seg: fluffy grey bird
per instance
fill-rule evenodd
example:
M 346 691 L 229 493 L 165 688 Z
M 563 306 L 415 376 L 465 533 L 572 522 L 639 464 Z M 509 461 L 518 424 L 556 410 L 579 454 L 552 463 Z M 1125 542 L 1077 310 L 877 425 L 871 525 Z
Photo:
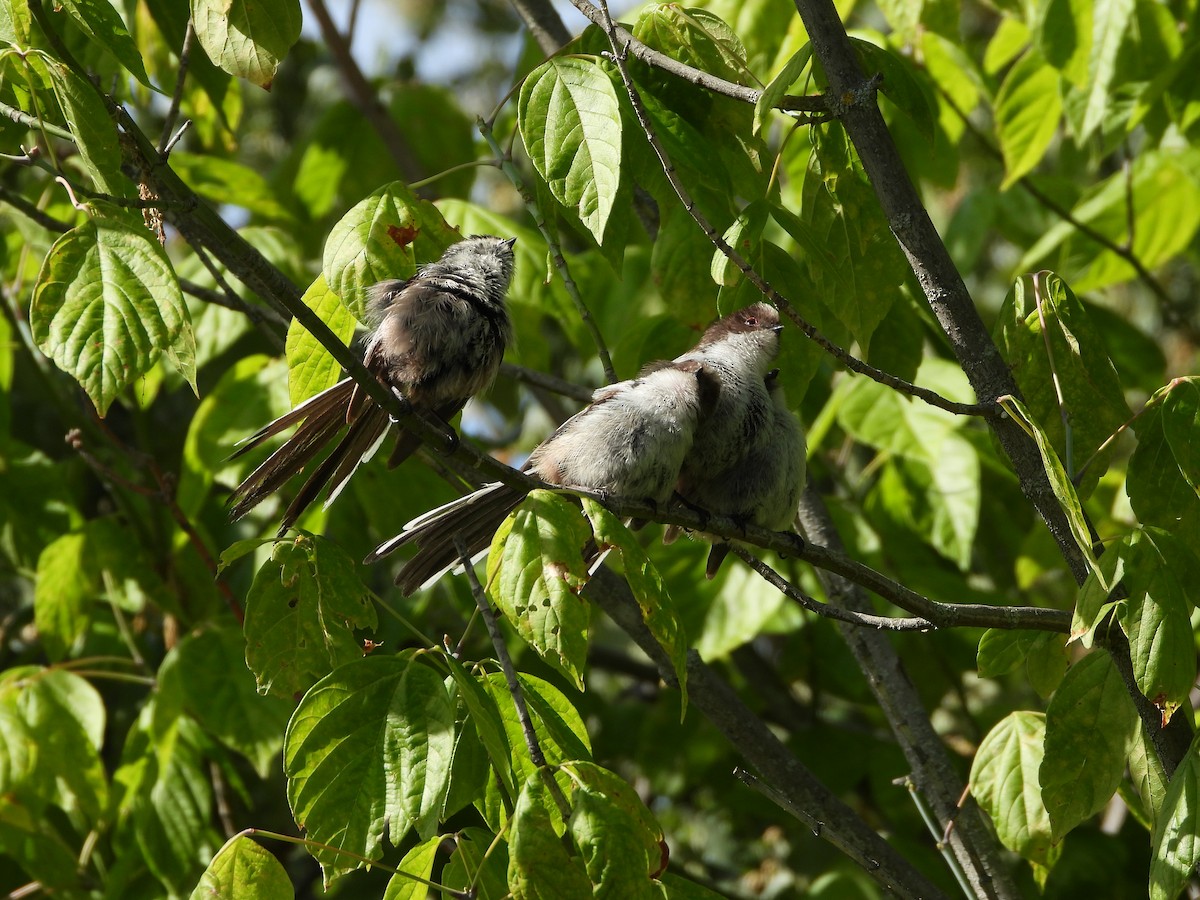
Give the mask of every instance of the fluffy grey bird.
M 671 496 L 684 458 L 689 451 L 698 425 L 718 403 L 718 383 L 702 362 L 686 360 L 649 365 L 638 378 L 601 388 L 595 393 L 591 404 L 568 420 L 534 450 L 523 468 L 548 483 L 662 503 Z M 419 553 L 403 567 L 395 582 L 408 594 L 433 580 L 460 561 L 454 538 L 460 538 L 472 556 L 485 549 L 501 522 L 523 499 L 524 493 L 502 483 L 493 483 L 409 522 L 402 533 L 379 546 L 364 562 L 370 563 L 407 544 L 416 544 Z
M 412 279 L 385 281 L 372 287 L 369 306 L 374 327 L 366 343 L 364 365 L 383 384 L 405 399 L 417 415 L 444 425 L 452 437 L 449 421 L 472 396 L 488 388 L 495 379 L 512 332 L 505 301 L 513 270 L 515 239 L 475 235 L 449 247 L 438 261 L 422 266 Z M 344 430 L 344 436 L 309 475 L 282 518 L 280 533 L 287 530 L 328 485 L 327 504 L 336 497 L 358 466 L 371 457 L 388 434 L 391 418 L 349 377 L 309 399 L 245 440 L 234 455 L 238 457 L 297 423 L 302 423 L 293 435 L 234 490 L 229 500 L 231 518 L 237 519 L 310 465 Z M 388 465 L 394 468 L 420 446 L 420 436 L 400 427 Z
M 721 383 L 716 409 L 698 427 L 692 447 L 683 464 L 676 490 L 684 501 L 703 510 L 767 528 L 787 529 L 794 520 L 804 481 L 804 437 L 799 422 L 787 407 L 784 391 L 777 382 L 778 370 L 768 371 L 779 350 L 780 320 L 777 310 L 763 302 L 733 312 L 712 325 L 694 349 L 675 360 L 701 362 Z M 706 568 L 707 577 L 714 578 L 730 544 L 715 535 L 701 535 L 714 543 Z M 670 543 L 681 533 L 677 526 L 669 526 L 663 539 Z

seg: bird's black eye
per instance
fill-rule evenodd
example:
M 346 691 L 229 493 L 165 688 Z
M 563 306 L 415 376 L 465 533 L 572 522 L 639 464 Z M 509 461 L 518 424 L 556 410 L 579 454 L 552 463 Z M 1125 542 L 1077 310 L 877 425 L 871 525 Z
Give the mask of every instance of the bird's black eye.
M 745 324 L 751 327 L 756 327 L 758 324 L 757 318 L 753 316 L 748 316 L 745 320 Z

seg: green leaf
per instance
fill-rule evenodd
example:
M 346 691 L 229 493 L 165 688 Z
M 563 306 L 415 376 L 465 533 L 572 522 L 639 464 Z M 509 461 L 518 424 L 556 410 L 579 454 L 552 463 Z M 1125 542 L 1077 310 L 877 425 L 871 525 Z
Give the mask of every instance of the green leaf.
M 374 655 L 344 665 L 313 686 L 298 705 L 285 735 L 285 771 L 288 781 L 288 797 L 296 822 L 314 840 L 376 860 L 381 855 L 383 834 L 396 846 L 411 827 L 425 840 L 433 835 L 448 787 L 454 744 L 454 706 L 441 678 L 432 669 L 409 658 Z M 344 856 L 323 850 L 314 852 L 328 879 L 362 865 Z
M 1000 406 L 1036 441 L 1053 494 L 1066 515 L 1072 535 L 1093 572 L 1097 572 L 1099 567 L 1092 545 L 1091 535 L 1078 494 L 1066 473 L 1045 431 L 1031 416 L 1023 404 L 1013 396 L 999 397 Z
M 84 817 L 89 826 L 96 824 L 107 804 L 108 786 L 100 752 L 105 725 L 105 707 L 99 694 L 86 680 L 65 671 L 27 667 L 7 669 L 0 683 L 0 722 L 5 736 L 0 742 L 0 795 L 11 792 L 27 806 L 40 810 L 50 806 Z
M 1102 124 L 1112 102 L 1112 91 L 1117 74 L 1118 55 L 1127 36 L 1135 8 L 1135 0 L 1097 0 L 1092 6 L 1093 29 L 1091 46 L 1088 60 L 1087 99 L 1082 126 L 1074 139 L 1081 144 Z
M 770 112 L 783 98 L 808 67 L 812 57 L 812 49 L 811 42 L 806 42 L 797 52 L 793 54 L 779 71 L 762 90 L 754 106 L 753 134 L 759 134 Z
M 418 878 L 428 881 L 431 877 L 438 849 L 445 838 L 439 834 L 418 844 L 408 851 L 396 867 L 398 871 L 389 881 L 382 900 L 424 900 L 429 896 L 430 888 Z
M 195 154 L 174 149 L 170 157 L 171 168 L 198 194 L 216 203 L 236 206 L 271 221 L 290 223 L 292 215 L 276 196 L 275 191 L 265 177 L 257 171 L 236 161 L 215 156 Z
M 211 61 L 230 74 L 250 81 L 269 90 L 280 63 L 300 35 L 302 16 L 298 0 L 191 0 L 191 13 L 197 39 Z
M 839 424 L 856 439 L 902 458 L 891 461 L 874 493 L 885 511 L 902 525 L 925 537 L 933 547 L 964 569 L 968 567 L 978 525 L 981 499 L 979 453 L 959 431 L 961 423 L 955 416 L 900 395 L 878 383 L 864 379 L 854 379 L 839 393 L 836 407 Z M 928 362 L 918 374 L 918 382 L 945 381 L 936 386 L 952 396 L 969 396 L 969 388 L 960 384 L 961 370 L 951 373 L 947 367 Z
M 289 324 L 285 347 L 288 364 L 288 382 L 292 405 L 296 406 L 305 400 L 336 384 L 342 378 L 342 369 L 326 348 L 319 343 L 297 319 L 293 318 Z M 337 295 L 328 288 L 324 276 L 320 274 L 301 298 L 331 329 L 344 343 L 349 344 L 355 332 L 356 320 Z
M 564 763 L 562 770 L 572 778 L 574 789 L 569 800 L 573 812 L 568 826 L 576 846 L 583 857 L 597 896 L 625 897 L 661 896 L 651 883 L 665 868 L 667 859 L 663 829 L 631 785 L 617 774 L 592 762 L 578 760 Z
M 190 319 L 175 273 L 164 251 L 144 227 L 132 226 L 116 219 L 96 217 L 68 232 L 54 243 L 39 274 L 30 312 L 30 324 L 37 347 L 80 382 L 102 416 L 120 392 L 151 370 L 162 351 L 174 346 L 195 348 Z
M 509 797 L 515 801 L 517 787 L 513 774 L 512 751 L 498 705 L 493 697 L 474 675 L 467 672 L 459 661 L 452 656 L 446 656 L 445 660 L 476 733 L 485 748 L 492 767 Z
M 1 0 L 0 5 L 0 41 L 25 47 L 29 44 L 30 30 L 32 21 L 28 3 L 21 0 Z
M 120 196 L 129 183 L 121 174 L 122 157 L 116 127 L 95 87 L 80 77 L 65 64 L 36 49 L 27 53 L 26 61 L 36 71 L 50 81 L 67 125 L 73 136 L 81 158 L 99 191 Z
M 521 635 L 547 662 L 582 690 L 582 672 L 587 652 L 589 607 L 578 594 L 587 581 L 587 570 L 581 550 L 591 535 L 586 522 L 576 506 L 550 491 L 535 490 L 495 533 L 487 560 L 487 593 Z
M 175 894 L 181 894 L 195 884 L 198 872 L 215 853 L 220 841 L 210 825 L 212 814 L 212 792 L 208 762 L 201 748 L 204 742 L 195 723 L 182 715 L 165 727 L 159 727 L 152 744 L 147 740 L 142 748 L 143 762 L 151 768 L 147 776 L 137 787 L 137 793 L 127 801 L 137 843 L 148 869 Z M 125 759 L 129 761 L 132 749 L 127 743 Z M 139 743 L 148 735 L 137 735 Z
M 617 94 L 608 73 L 592 59 L 552 58 L 532 72 L 523 83 L 518 103 L 518 125 L 530 159 L 556 199 L 566 207 L 578 209 L 581 221 L 601 245 L 619 187 L 621 178 L 621 117 Z
M 1162 429 L 1175 463 L 1186 482 L 1200 495 L 1200 446 L 1200 377 L 1191 376 L 1176 379 L 1168 386 L 1162 405 Z
M 1200 508 L 1200 492 L 1188 479 L 1185 470 L 1194 466 L 1194 445 L 1190 450 L 1186 442 L 1190 427 L 1188 423 L 1190 399 L 1172 407 L 1171 415 L 1174 444 L 1168 439 L 1165 407 L 1178 382 L 1174 382 L 1160 390 L 1150 399 L 1133 425 L 1139 441 L 1129 461 L 1125 489 L 1132 507 L 1141 523 L 1173 529 L 1187 514 Z M 1195 391 L 1193 379 L 1188 379 L 1187 391 Z
M 586 728 L 579 713 L 564 694 L 552 684 L 535 676 L 518 673 L 518 679 L 540 749 L 550 766 L 569 760 L 591 759 L 591 749 Z M 488 675 L 484 685 L 499 711 L 512 754 L 511 764 L 517 783 L 523 783 L 535 770 L 527 748 L 527 742 L 505 679 L 500 672 Z
M 661 576 L 636 539 L 619 519 L 591 498 L 583 498 L 584 510 L 591 522 L 597 544 L 602 549 L 611 547 L 617 550 L 621 558 L 623 573 L 637 602 L 646 625 L 657 642 L 667 651 L 678 679 L 681 693 L 681 719 L 687 711 L 687 658 L 688 642 L 674 603 L 664 585 Z
M 61 5 L 79 25 L 88 38 L 104 51 L 110 53 L 147 88 L 153 89 L 148 77 L 139 51 L 116 9 L 108 0 L 63 0 Z
M 338 296 L 359 321 L 368 321 L 366 289 L 379 282 L 391 279 L 407 279 L 414 275 L 418 264 L 438 259 L 447 247 L 462 237 L 447 224 L 435 206 L 414 196 L 403 182 L 393 182 L 380 188 L 351 208 L 332 229 L 325 243 L 322 268 L 328 289 Z
M 1200 182 L 1195 175 L 1200 163 L 1200 150 L 1190 147 L 1182 151 L 1150 151 L 1137 155 L 1132 164 L 1132 182 L 1128 171 L 1120 170 L 1087 191 L 1071 210 L 1071 221 L 1052 225 L 1017 264 L 1018 271 L 1037 271 L 1051 253 L 1065 244 L 1081 260 L 1082 268 L 1069 279 L 1080 293 L 1140 277 L 1127 260 L 1108 249 L 1101 247 L 1078 229 L 1080 222 L 1118 247 L 1127 247 L 1144 268 L 1152 271 L 1189 247 L 1200 225 Z M 1131 233 L 1129 211 L 1131 203 L 1135 214 Z
M 994 331 L 997 343 L 1023 395 L 1030 415 L 1041 424 L 1071 479 L 1091 459 L 1085 480 L 1076 488 L 1085 498 L 1106 469 L 1110 451 L 1092 460 L 1093 455 L 1132 415 L 1125 401 L 1122 387 L 1102 337 L 1074 293 L 1059 276 L 1045 272 L 1017 280 L 1000 310 Z
M 38 559 L 34 604 L 35 624 L 48 656 L 53 660 L 62 660 L 87 629 L 90 619 L 90 604 L 95 597 L 94 580 L 84 566 L 87 549 L 86 535 L 80 531 L 63 535 L 44 547 Z
M 1010 849 L 1035 862 L 1047 865 L 1051 854 L 1051 823 L 1041 795 L 1039 772 L 1043 757 L 1045 722 L 1043 714 L 1018 710 L 1010 714 L 993 728 L 980 744 L 971 768 L 970 779 L 973 793 L 983 809 L 991 816 L 1001 842 Z
M 245 662 L 255 674 L 259 692 L 291 699 L 340 666 L 360 658 L 363 651 L 354 631 L 379 627 L 371 595 L 360 579 L 355 561 L 335 544 L 319 536 L 299 535 L 293 540 L 277 541 L 270 559 L 260 568 L 246 597 L 245 636 Z
M 1194 737 L 1191 745 L 1172 777 L 1153 831 L 1152 854 L 1149 877 L 1149 900 L 1175 900 L 1191 876 L 1193 870 L 1200 861 L 1200 822 L 1197 817 L 1200 806 L 1200 737 Z
M 1040 162 L 1057 132 L 1062 113 L 1062 101 L 1059 93 L 1058 74 L 1033 50 L 1025 53 L 1009 71 L 997 94 L 994 111 L 996 132 L 1004 158 L 1006 174 L 1000 188 L 1005 191 Z
M 754 201 L 744 208 L 723 235 L 724 241 L 745 260 L 754 260 L 760 243 L 770 207 L 765 201 Z M 733 287 L 742 279 L 743 275 L 740 269 L 720 249 L 714 249 L 711 267 L 711 276 L 714 282 L 723 287 Z
M 1086 86 L 1088 74 L 1088 60 L 1092 50 L 1093 22 L 1093 10 L 1096 5 L 1092 0 L 1041 0 L 1034 11 L 1033 37 L 1037 47 L 1047 62 L 1061 73 L 1064 78 L 1080 88 Z
M 647 857 L 634 821 L 603 794 L 580 790 L 571 797 L 572 813 L 569 823 L 571 837 L 582 858 L 589 878 L 594 884 L 594 897 L 635 900 L 657 900 L 661 894 L 647 872 Z
M 509 834 L 509 883 L 514 900 L 590 900 L 593 896 L 592 886 L 582 861 L 569 855 L 558 836 L 563 830 L 561 818 L 549 811 L 553 804 L 550 793 L 543 780 L 548 774 L 536 770 L 526 780 L 514 812 Z
M 1130 776 L 1140 801 L 1141 820 L 1149 830 L 1158 818 L 1169 787 L 1169 782 L 1153 741 L 1144 728 L 1139 728 L 1130 746 L 1128 760 Z M 1135 816 L 1140 809 L 1134 808 Z
M 1027 668 L 1030 681 L 1039 694 L 1046 696 L 1053 692 L 1067 667 L 1067 656 L 1065 650 L 1066 636 L 1050 632 L 1021 631 L 1004 629 L 988 629 L 980 639 L 977 658 L 979 676 L 989 678 L 997 678 L 1023 667 Z
M 192 900 L 290 900 L 296 896 L 285 868 L 274 855 L 246 835 L 237 835 L 225 844 L 212 860 L 190 896 Z
M 1121 676 L 1107 653 L 1100 651 L 1090 654 L 1072 666 L 1052 699 L 1046 712 L 1044 756 L 1039 770 L 1042 798 L 1051 822 L 1053 840 L 1057 843 L 1076 826 L 1104 808 L 1118 788 L 1124 774 L 1126 749 L 1139 727 L 1137 714 Z
M 1186 701 L 1196 678 L 1196 658 L 1190 616 L 1194 605 L 1191 598 L 1200 580 L 1200 562 L 1186 544 L 1166 531 L 1149 527 L 1133 533 L 1118 551 L 1126 556 L 1124 580 L 1130 596 L 1117 607 L 1120 624 L 1128 636 L 1135 678 L 1143 694 L 1163 710 L 1164 721 L 1170 718 L 1177 707 Z
M 246 757 L 261 777 L 266 778 L 273 769 L 281 746 L 281 735 L 290 713 L 291 706 L 274 697 L 263 697 L 256 693 L 250 673 L 244 666 L 244 652 L 242 637 L 235 629 L 211 629 L 185 637 L 168 655 L 160 668 L 159 683 L 163 690 L 175 690 L 184 708 L 208 732 L 215 736 L 221 743 Z
M 23 804 L 11 792 L 0 796 L 0 846 L 19 849 L 19 857 L 13 860 L 30 880 L 37 882 L 41 891 L 58 896 L 78 896 L 85 893 L 79 877 L 77 862 L 78 851 L 51 828 L 42 817 Z M 3 707 L 0 703 L 0 725 L 3 725 Z M 3 748 L 0 746 L 0 763 L 3 763 Z

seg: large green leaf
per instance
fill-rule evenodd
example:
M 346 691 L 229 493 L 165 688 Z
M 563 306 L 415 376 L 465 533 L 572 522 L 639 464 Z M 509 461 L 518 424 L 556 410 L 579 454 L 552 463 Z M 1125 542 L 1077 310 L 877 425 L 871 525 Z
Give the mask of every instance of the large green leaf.
M 0 721 L 4 736 L 0 741 L 0 795 L 9 794 L 34 811 L 51 807 L 82 816 L 88 823 L 95 824 L 106 806 L 109 787 L 100 755 L 106 716 L 105 706 L 97 690 L 79 676 L 60 670 L 42 670 L 32 666 L 7 669 L 0 681 Z
M 302 16 L 298 0 L 191 0 L 191 13 L 197 39 L 209 58 L 224 71 L 269 89 L 279 65 L 300 35 Z
M 1043 758 L 1045 719 L 1041 713 L 1018 711 L 1010 714 L 993 728 L 980 744 L 971 768 L 970 781 L 973 793 L 983 809 L 992 817 L 998 835 L 1004 845 L 1031 860 L 1045 865 L 1050 861 L 1052 840 L 1050 818 L 1042 799 L 1039 772 Z
M 26 54 L 26 62 L 36 72 L 50 82 L 67 126 L 73 135 L 76 146 L 89 174 L 101 191 L 119 196 L 129 183 L 121 174 L 122 157 L 116 125 L 110 117 L 96 88 L 64 63 L 40 51 L 32 50 Z
M 1176 527 L 1181 520 L 1200 509 L 1200 487 L 1197 483 L 1195 446 L 1200 433 L 1195 424 L 1195 396 L 1200 379 L 1188 378 L 1175 381 L 1158 391 L 1148 402 L 1133 426 L 1138 438 L 1138 444 L 1129 462 L 1125 489 L 1133 509 L 1141 522 L 1170 529 Z M 1178 389 L 1183 392 L 1179 398 L 1172 398 Z
M 263 697 L 256 692 L 251 674 L 244 666 L 245 653 L 241 635 L 234 629 L 211 629 L 186 637 L 168 655 L 159 671 L 160 691 L 171 694 L 196 721 L 225 745 L 245 756 L 263 779 L 276 767 L 281 744 L 281 734 L 290 713 L 290 705 L 275 697 Z
M 340 667 L 309 690 L 292 716 L 285 738 L 285 773 L 288 779 L 288 797 L 297 823 L 311 839 L 373 859 L 380 857 L 384 833 L 394 846 L 412 828 L 425 840 L 434 834 L 448 786 L 454 745 L 454 705 L 441 677 L 429 667 L 404 656 L 372 655 Z M 328 878 L 360 866 L 353 859 L 327 851 L 315 852 Z
M 342 378 L 342 368 L 324 346 L 320 344 L 298 320 L 293 318 L 289 325 L 286 340 L 289 393 L 294 406 L 336 384 Z M 331 329 L 347 345 L 353 336 L 356 328 L 355 319 L 337 295 L 328 288 L 322 274 L 309 287 L 302 299 Z
M 594 60 L 553 57 L 529 75 L 522 86 L 518 106 L 518 122 L 529 157 L 555 197 L 562 205 L 577 209 L 582 221 L 601 245 L 621 181 L 621 117 L 616 91 L 607 72 Z
M 527 778 L 514 812 L 509 835 L 510 858 L 509 867 L 509 884 L 514 900 L 590 900 L 593 896 L 592 885 L 582 861 L 569 855 L 559 836 L 564 828 L 560 814 L 553 811 L 553 799 L 543 779 L 554 776 L 536 770 Z
M 643 619 L 656 640 L 669 654 L 678 680 L 682 697 L 681 706 L 681 717 L 685 714 L 687 706 L 687 657 L 688 641 L 674 604 L 663 583 L 661 576 L 632 534 L 618 518 L 594 500 L 584 498 L 584 510 L 591 522 L 596 542 L 601 549 L 612 547 L 620 554 L 622 570 L 641 611 Z
M 438 259 L 447 247 L 461 237 L 445 221 L 434 205 L 416 197 L 403 182 L 394 182 L 380 188 L 351 208 L 332 229 L 325 243 L 322 266 L 327 288 L 338 296 L 359 321 L 367 321 L 366 289 L 373 284 L 390 279 L 406 279 L 412 277 L 418 264 Z
M 247 836 L 239 834 L 232 838 L 213 858 L 191 895 L 191 900 L 291 900 L 295 895 L 289 876 L 277 857 Z
M 586 728 L 580 715 L 567 697 L 551 683 L 535 676 L 518 673 L 518 682 L 533 724 L 535 738 L 548 764 L 555 765 L 568 760 L 586 760 L 591 758 L 592 752 Z M 487 675 L 484 685 L 498 709 L 512 754 L 511 767 L 518 785 L 536 772 L 527 745 L 527 739 L 516 711 L 516 706 L 504 677 L 500 672 Z
M 521 635 L 547 662 L 582 689 L 582 672 L 586 660 L 589 607 L 579 594 L 588 577 L 582 550 L 591 532 L 577 507 L 552 492 L 539 490 L 531 492 L 519 508 L 509 516 L 495 534 L 488 557 L 487 582 L 489 595 Z
M 1131 417 L 1120 382 L 1101 335 L 1068 285 L 1056 275 L 1043 272 L 1017 281 L 1004 301 L 994 329 L 997 343 L 1016 380 L 1031 415 L 1043 428 L 1071 478 L 1090 460 L 1085 478 L 1076 487 L 1085 498 L 1104 472 L 1110 452 L 1092 461 L 1093 453 Z
M 116 8 L 107 0 L 63 0 L 61 6 L 70 14 L 90 40 L 104 51 L 110 53 L 146 87 L 152 87 L 144 66 L 141 55 L 134 40 L 126 28 Z
M 1196 737 L 1173 775 L 1153 830 L 1152 856 L 1149 877 L 1149 897 L 1153 900 L 1175 900 L 1188 881 L 1196 865 L 1200 863 L 1200 737 Z
M 1072 666 L 1051 701 L 1046 713 L 1044 756 L 1039 769 L 1042 798 L 1051 822 L 1053 840 L 1057 842 L 1076 826 L 1102 809 L 1111 799 L 1124 775 L 1127 744 L 1135 737 L 1138 726 L 1137 714 L 1121 676 L 1107 653 L 1101 651 L 1092 653 Z
M 1062 112 L 1062 102 L 1059 91 L 1058 75 L 1035 50 L 1030 50 L 1010 69 L 995 100 L 995 128 L 1004 158 L 1006 174 L 1001 186 L 1005 190 L 1034 168 L 1041 160 L 1057 132 Z
M 389 881 L 382 900 L 423 900 L 429 896 L 429 888 L 424 882 L 430 879 L 438 849 L 444 839 L 440 834 L 418 844 L 408 851 L 397 866 L 397 872 Z
M 56 240 L 40 271 L 30 311 L 30 326 L 39 348 L 79 381 L 102 416 L 121 391 L 151 370 L 161 352 L 176 348 L 179 359 L 191 359 L 194 368 L 194 338 L 188 313 L 175 273 L 164 251 L 146 229 L 114 218 L 94 217 Z M 195 386 L 195 368 L 180 372 Z
M 292 698 L 341 665 L 360 658 L 363 651 L 354 631 L 377 628 L 377 617 L 371 596 L 359 577 L 356 564 L 339 546 L 319 536 L 300 535 L 294 540 L 283 540 L 275 545 L 270 559 L 260 568 L 246 597 L 245 637 L 245 662 L 255 675 L 260 693 Z

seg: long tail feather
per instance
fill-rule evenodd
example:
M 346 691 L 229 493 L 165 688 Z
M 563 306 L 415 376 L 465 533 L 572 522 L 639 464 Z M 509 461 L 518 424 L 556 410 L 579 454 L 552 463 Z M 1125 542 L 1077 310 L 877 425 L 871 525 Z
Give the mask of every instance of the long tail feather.
M 380 545 L 363 562 L 371 563 L 408 544 L 415 544 L 419 551 L 401 570 L 395 581 L 404 593 L 408 594 L 430 583 L 461 562 L 454 538 L 460 538 L 472 558 L 486 548 L 503 520 L 523 499 L 524 494 L 501 483 L 492 483 L 471 494 L 424 514 L 406 525 L 402 533 Z

